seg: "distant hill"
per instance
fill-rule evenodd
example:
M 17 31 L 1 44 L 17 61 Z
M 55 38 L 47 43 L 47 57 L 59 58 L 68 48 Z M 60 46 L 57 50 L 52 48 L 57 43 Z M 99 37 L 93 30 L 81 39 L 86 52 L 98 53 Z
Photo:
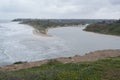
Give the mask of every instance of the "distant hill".
M 49 22 L 60 23 L 64 23 L 69 24 L 67 23 L 78 24 L 88 24 L 100 22 L 104 21 L 109 22 L 116 21 L 113 19 L 23 19 L 18 18 L 18 19 L 11 20 L 14 21 L 29 22 L 33 22 L 31 21 L 36 22 L 42 22 L 40 21 L 44 22 L 42 21 L 46 22 L 51 21 Z
M 92 24 L 87 26 L 84 30 L 86 31 L 90 31 L 99 33 L 108 34 L 115 35 L 119 35 L 120 37 L 120 20 L 118 20 L 111 22 L 107 22 L 105 21 Z

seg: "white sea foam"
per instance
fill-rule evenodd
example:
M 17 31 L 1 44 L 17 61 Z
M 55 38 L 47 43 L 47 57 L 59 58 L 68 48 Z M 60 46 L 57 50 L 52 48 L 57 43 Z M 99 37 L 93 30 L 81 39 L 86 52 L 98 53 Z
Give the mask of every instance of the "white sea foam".
M 0 28 L 0 46 L 1 44 L 0 49 L 1 47 L 0 52 L 0 65 L 2 65 L 4 63 L 11 63 L 9 62 L 13 63 L 19 61 L 33 61 L 45 59 L 54 58 L 60 56 L 62 56 L 61 53 L 63 54 L 64 53 L 69 51 L 69 50 L 68 46 L 66 46 L 64 41 L 63 40 L 56 37 L 47 37 L 35 35 L 32 32 L 33 28 L 29 27 L 29 26 L 16 23 L 3 23 L 5 24 L 1 24 L 2 28 L 2 31 Z

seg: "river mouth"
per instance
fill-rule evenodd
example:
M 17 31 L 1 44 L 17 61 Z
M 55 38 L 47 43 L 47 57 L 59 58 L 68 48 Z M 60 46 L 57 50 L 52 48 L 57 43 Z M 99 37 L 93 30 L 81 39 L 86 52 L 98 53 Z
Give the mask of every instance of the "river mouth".
M 109 35 L 100 34 L 89 32 L 87 32 L 83 30 L 86 27 L 84 26 L 85 27 L 81 26 L 77 27 L 73 26 L 75 27 L 69 26 L 71 27 L 65 27 L 50 29 L 48 32 L 48 34 L 55 36 L 56 36 L 63 39 L 70 48 L 71 46 L 71 52 L 77 55 L 77 54 L 81 55 L 85 55 L 83 54 L 93 51 L 99 50 L 112 49 L 120 49 L 120 41 L 119 43 L 120 38 L 119 36 L 115 36 Z
M 77 55 L 83 55 L 89 52 L 97 50 L 110 49 L 120 49 L 120 37 L 107 35 L 103 35 L 94 33 L 88 32 L 83 31 L 84 27 L 82 26 L 76 27 L 74 26 L 54 28 L 48 30 L 48 35 L 53 35 L 50 37 L 37 35 L 33 34 L 33 28 L 29 27 L 31 26 L 16 23 L 10 22 L 12 23 L 5 23 L 0 25 L 2 26 L 0 29 L 0 51 L 0 65 L 4 65 L 11 64 L 15 62 L 22 61 L 26 61 L 28 62 L 54 58 L 63 57 L 67 57 Z

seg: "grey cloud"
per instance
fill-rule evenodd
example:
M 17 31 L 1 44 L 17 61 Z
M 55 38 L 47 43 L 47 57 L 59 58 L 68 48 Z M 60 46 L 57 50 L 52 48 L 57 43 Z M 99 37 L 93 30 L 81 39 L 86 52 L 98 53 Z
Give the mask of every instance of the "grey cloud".
M 120 5 L 120 0 L 110 0 L 111 4 Z
M 0 4 L 0 17 L 5 18 L 11 18 L 22 17 L 39 18 L 120 18 L 120 15 L 117 14 L 120 14 L 120 5 L 115 5 L 120 3 L 120 0 L 2 0 Z

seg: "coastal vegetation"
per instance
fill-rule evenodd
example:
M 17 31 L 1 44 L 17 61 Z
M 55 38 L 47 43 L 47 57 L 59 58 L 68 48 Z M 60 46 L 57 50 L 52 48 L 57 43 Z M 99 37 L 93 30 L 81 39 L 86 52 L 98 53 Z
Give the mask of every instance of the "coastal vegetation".
M 38 32 L 39 32 L 43 34 L 47 34 L 47 29 L 49 28 L 60 27 L 67 26 L 78 25 L 83 24 L 77 20 L 63 20 L 57 19 L 59 20 L 55 19 L 16 19 L 12 21 L 20 21 L 21 24 L 26 24 L 31 26 L 35 28 L 37 33 Z
M 105 21 L 93 24 L 87 26 L 84 30 L 86 31 L 90 31 L 98 33 L 107 34 L 116 35 L 120 36 L 120 20 L 116 20 L 118 21 L 109 22 L 109 23 Z
M 86 62 L 70 63 L 64 64 L 55 60 L 51 60 L 46 64 L 41 65 L 43 66 L 33 67 L 28 69 L 24 69 L 15 71 L 1 71 L 0 74 L 0 80 L 120 80 L 120 56 L 116 57 L 114 57 L 106 59 L 94 61 L 95 62 Z
M 47 31 L 49 28 L 62 27 L 72 26 L 77 25 L 75 26 L 81 25 L 95 23 L 104 21 L 104 20 L 100 19 L 15 19 L 12 21 L 18 21 L 22 24 L 26 24 L 31 26 L 35 28 L 37 32 L 39 32 L 43 34 L 47 34 Z M 110 22 L 115 20 L 105 20 L 107 22 Z

